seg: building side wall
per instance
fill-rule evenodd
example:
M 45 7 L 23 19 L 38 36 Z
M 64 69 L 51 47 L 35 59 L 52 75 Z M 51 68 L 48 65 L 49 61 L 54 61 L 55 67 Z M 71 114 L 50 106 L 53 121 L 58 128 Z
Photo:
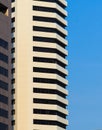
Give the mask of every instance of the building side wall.
M 12 38 L 13 38 L 16 40 L 12 42 L 13 46 L 12 48 L 15 48 L 15 53 L 12 54 L 12 57 L 15 58 L 15 61 L 12 66 L 15 68 L 15 73 L 13 74 L 13 78 L 15 81 L 12 86 L 15 91 L 15 95 L 14 93 L 13 98 L 15 100 L 15 104 L 13 106 L 14 111 L 15 109 L 15 113 L 13 116 L 13 121 L 15 122 L 13 128 L 15 130 L 32 130 L 32 109 L 32 101 L 33 103 L 32 96 L 33 92 L 32 91 L 32 70 L 31 65 L 32 67 L 32 34 L 31 19 L 32 19 L 31 15 L 32 7 L 31 9 L 32 1 L 24 0 L 21 1 L 19 0 L 12 3 L 12 8 L 15 7 L 15 11 L 16 12 L 12 13 L 12 18 L 15 18 L 15 22 L 12 23 L 12 28 L 15 27 L 15 31 L 16 32 L 12 33 Z

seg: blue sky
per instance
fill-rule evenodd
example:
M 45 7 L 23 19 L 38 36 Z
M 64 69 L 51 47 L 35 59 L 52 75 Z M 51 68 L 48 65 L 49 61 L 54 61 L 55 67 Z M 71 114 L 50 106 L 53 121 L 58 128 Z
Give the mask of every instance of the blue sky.
M 69 72 L 68 81 L 69 79 L 69 84 L 68 88 L 69 90 L 69 94 L 68 98 L 69 100 L 69 104 L 68 108 L 70 113 L 68 118 L 69 120 L 69 125 L 67 129 L 68 130 L 102 130 L 102 0 L 68 0 L 69 5 L 67 9 L 69 13 L 68 19 L 69 23 L 68 29 L 69 33 L 68 39 L 69 43 L 68 48 L 69 52 L 68 61 L 69 59 L 69 64 L 68 68 Z

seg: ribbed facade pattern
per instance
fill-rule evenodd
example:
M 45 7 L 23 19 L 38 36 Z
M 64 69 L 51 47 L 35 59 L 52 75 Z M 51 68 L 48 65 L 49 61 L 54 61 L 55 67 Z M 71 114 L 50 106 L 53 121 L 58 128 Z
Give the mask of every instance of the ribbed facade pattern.
M 11 119 L 12 130 L 16 129 L 14 128 L 15 122 L 15 110 L 16 112 L 15 107 L 15 69 L 16 71 L 15 64 L 15 58 L 16 60 L 15 53 L 15 31 L 16 31 L 15 27 L 16 29 L 15 24 L 15 19 L 16 19 L 14 15 L 15 15 L 15 0 L 11 0 L 11 67 L 12 65 L 11 72 L 11 78 L 12 76 L 11 83 L 12 88 L 11 92 L 12 98 L 11 102 L 12 106 L 11 112 L 12 120 Z
M 34 0 L 33 11 L 33 42 L 34 40 L 33 49 L 33 69 L 34 75 L 33 80 L 34 84 L 33 89 L 34 95 L 33 100 L 34 106 L 33 111 L 34 117 L 33 122 L 35 127 L 33 128 L 38 129 L 40 125 L 42 129 L 46 128 L 50 129 L 54 127 L 55 126 L 57 126 L 57 130 L 59 128 L 64 130 L 68 124 L 67 120 L 66 119 L 66 115 L 68 114 L 66 110 L 66 105 L 68 105 L 68 101 L 66 100 L 67 90 L 66 92 L 67 81 L 65 78 L 68 72 L 65 68 L 67 64 L 67 60 L 65 58 L 67 55 L 67 51 L 65 48 L 67 44 L 67 42 L 65 39 L 67 32 L 65 28 L 67 24 L 65 17 L 67 16 L 67 12 L 65 10 L 66 5 L 66 1 L 65 0 L 61 1 L 57 0 L 49 0 L 51 1 L 43 0 Z

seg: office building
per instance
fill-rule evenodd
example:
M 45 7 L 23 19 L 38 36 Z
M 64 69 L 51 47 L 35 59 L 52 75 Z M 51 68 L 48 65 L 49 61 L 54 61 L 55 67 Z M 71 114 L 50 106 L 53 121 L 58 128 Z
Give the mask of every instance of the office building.
M 8 0 L 9 1 L 3 0 L 1 0 L 0 3 L 0 130 L 11 130 L 11 62 L 10 57 L 11 49 L 10 50 L 11 43 L 10 45 L 11 41 L 11 37 L 10 18 L 11 20 L 10 15 L 10 1 Z
M 66 0 L 30 0 L 32 1 L 26 0 L 12 0 L 11 28 L 12 34 L 12 50 L 11 48 L 12 56 L 12 71 L 11 69 L 12 75 L 12 98 L 13 96 L 12 102 L 13 106 L 12 107 L 12 124 L 14 130 L 65 130 L 68 123 L 66 116 L 68 113 L 66 107 L 68 104 L 66 97 L 67 93 L 66 87 L 68 82 L 66 79 L 67 73 L 68 73 L 66 69 L 67 61 L 65 58 L 67 55 L 67 50 L 65 49 L 67 45 L 67 41 L 65 38 L 67 34 L 65 27 L 67 26 L 67 22 L 65 19 L 67 13 L 65 9 L 67 5 Z

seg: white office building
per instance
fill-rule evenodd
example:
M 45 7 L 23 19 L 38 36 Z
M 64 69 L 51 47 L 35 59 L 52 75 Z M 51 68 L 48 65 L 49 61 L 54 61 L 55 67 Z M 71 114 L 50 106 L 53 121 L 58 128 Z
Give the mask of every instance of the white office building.
M 16 0 L 18 1 L 12 0 L 12 17 L 11 21 L 12 21 L 11 27 L 12 33 L 11 35 L 12 39 L 12 51 L 11 49 L 12 57 L 12 99 L 12 124 L 14 130 L 66 130 L 66 127 L 68 124 L 66 117 L 68 113 L 66 107 L 68 104 L 66 97 L 68 94 L 66 87 L 68 84 L 66 77 L 68 73 L 66 67 L 68 63 L 65 58 L 68 53 L 66 49 L 67 44 L 67 40 L 64 38 L 67 36 L 67 32 L 65 28 L 67 26 L 67 22 L 65 19 L 67 13 L 65 9 L 67 5 L 66 0 Z

